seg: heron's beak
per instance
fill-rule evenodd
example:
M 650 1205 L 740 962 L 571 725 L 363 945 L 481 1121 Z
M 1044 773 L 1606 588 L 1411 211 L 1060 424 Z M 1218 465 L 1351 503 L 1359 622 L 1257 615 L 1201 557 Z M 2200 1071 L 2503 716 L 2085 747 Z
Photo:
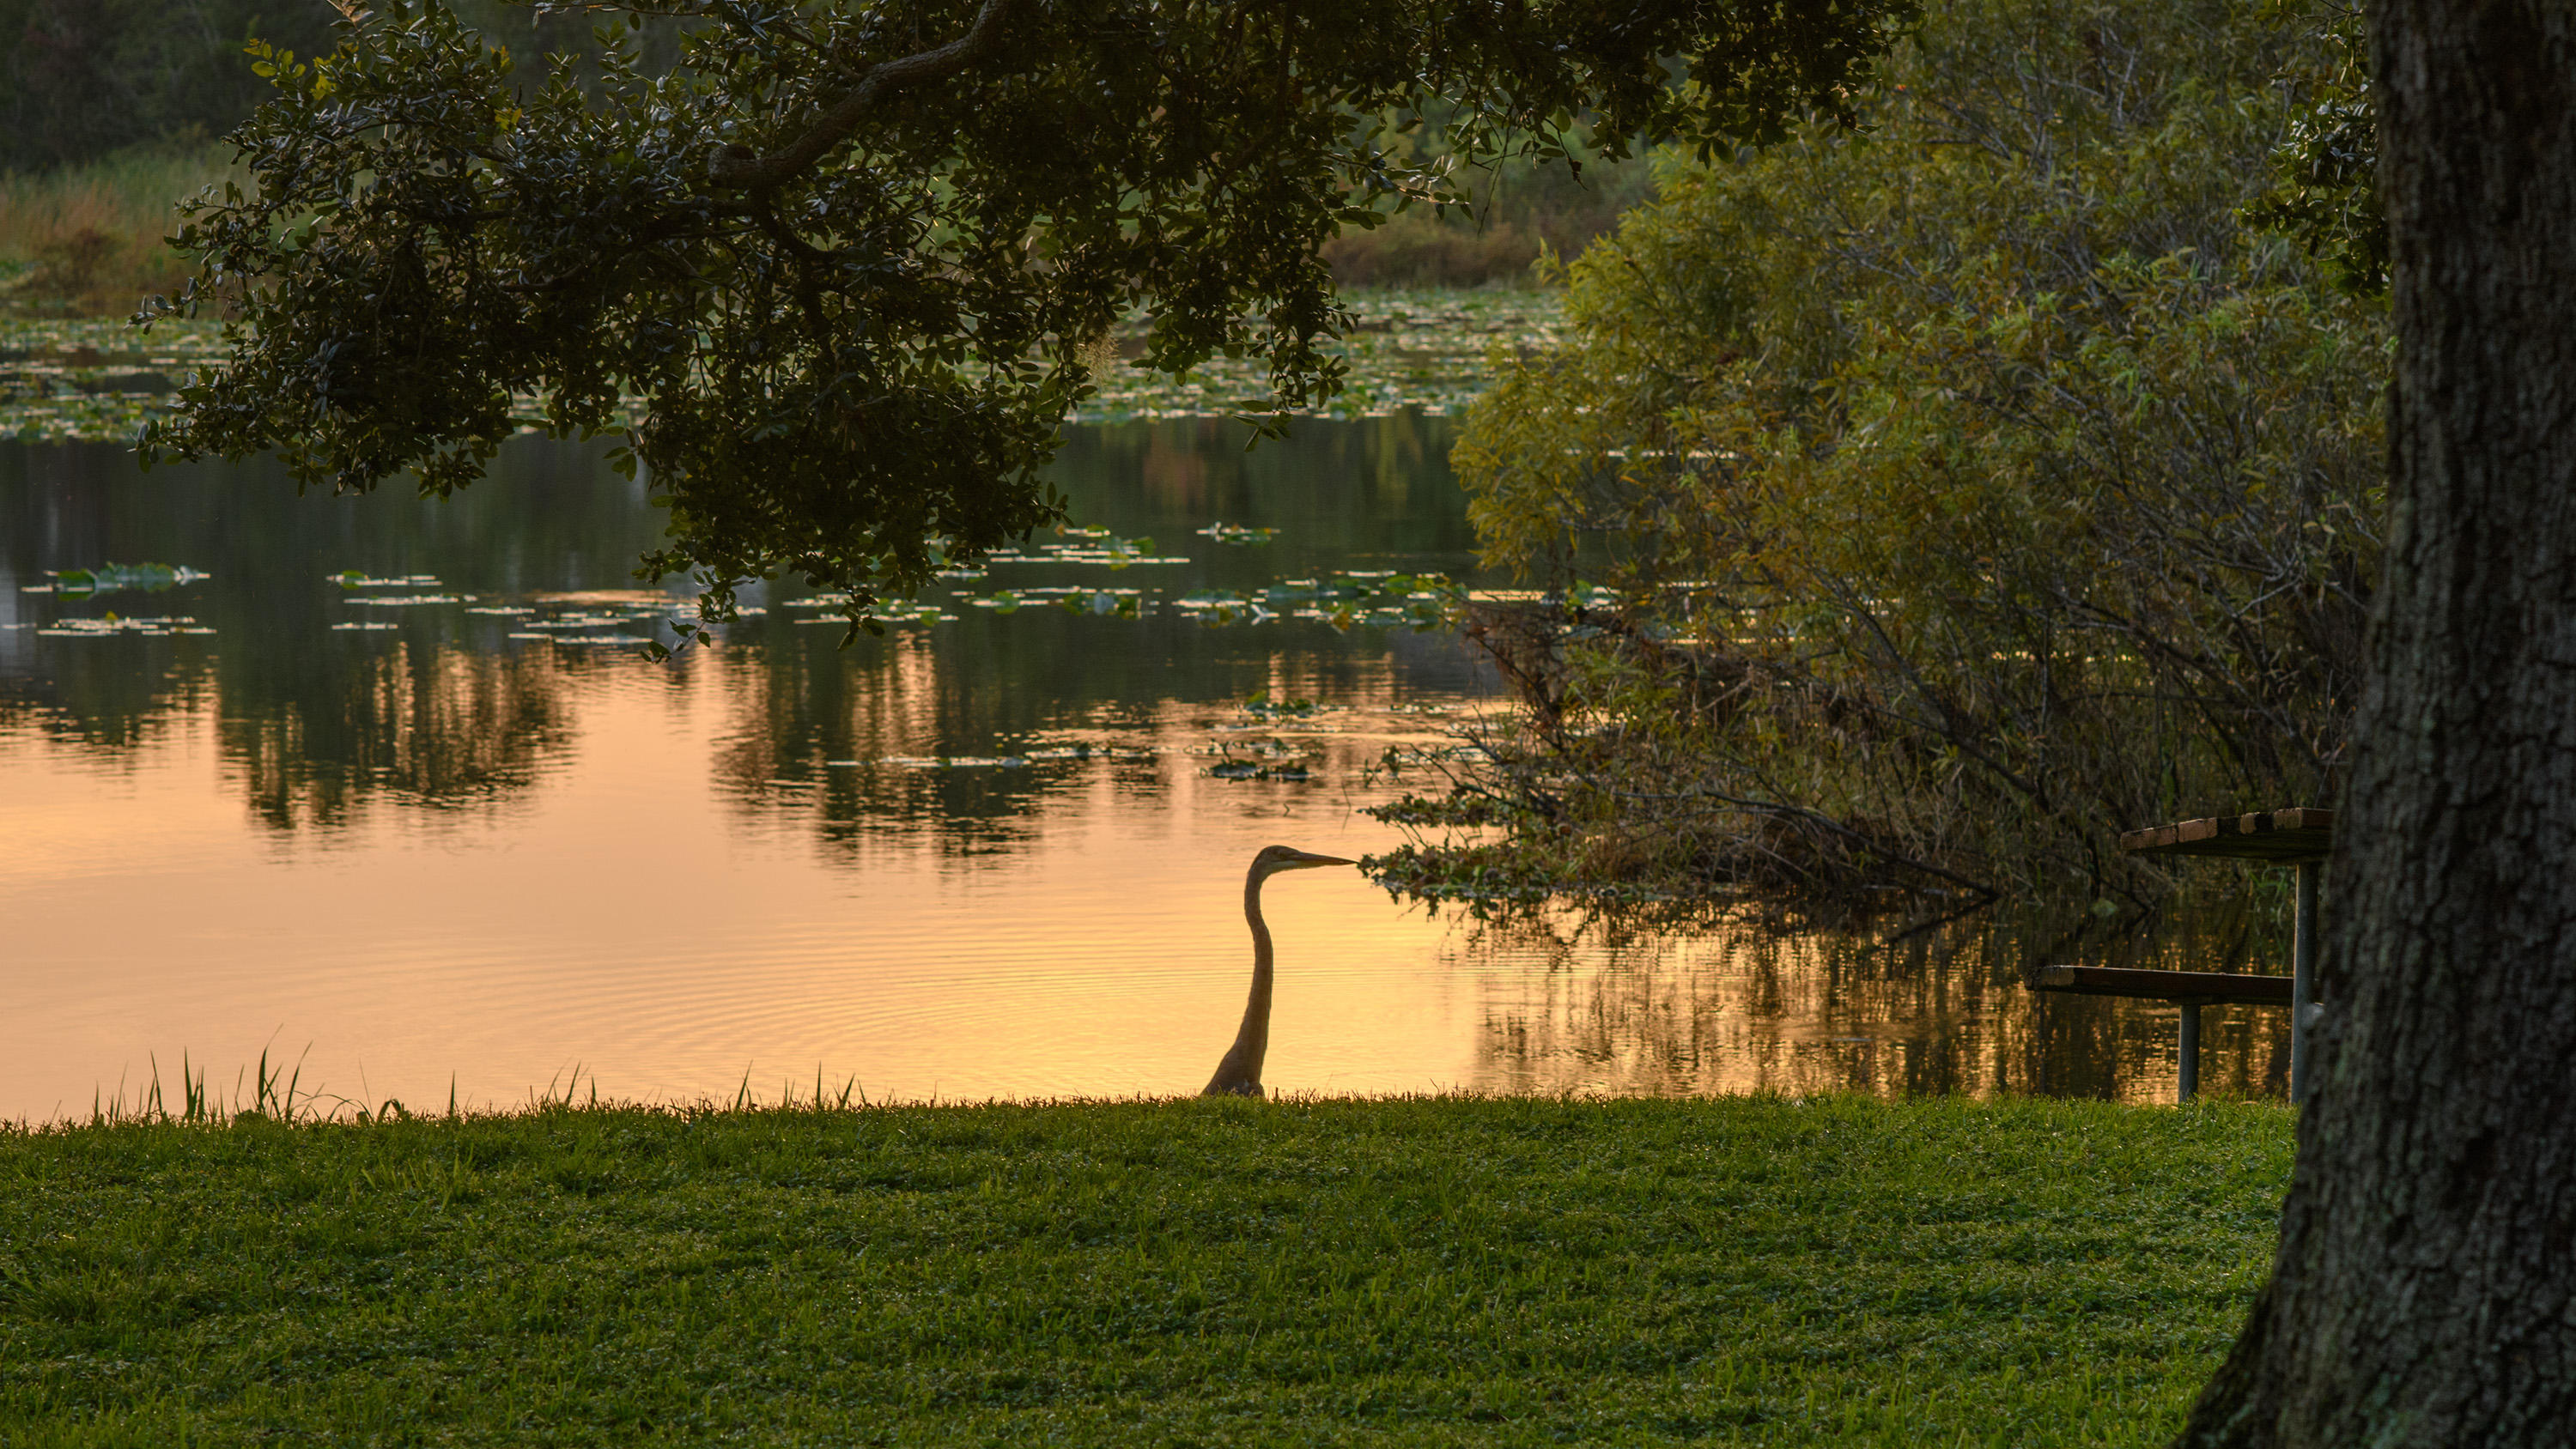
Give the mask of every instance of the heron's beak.
M 1282 863 L 1281 868 L 1296 869 L 1357 865 L 1355 860 L 1301 852 L 1296 857 Z

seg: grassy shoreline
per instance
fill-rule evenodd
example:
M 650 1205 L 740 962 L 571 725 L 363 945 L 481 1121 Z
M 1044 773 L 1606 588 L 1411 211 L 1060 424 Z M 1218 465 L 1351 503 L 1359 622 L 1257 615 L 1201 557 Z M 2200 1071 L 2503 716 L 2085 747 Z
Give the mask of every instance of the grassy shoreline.
M 2270 1104 L 2204 1103 L 2182 1111 L 2048 1101 L 1423 1099 L 690 1111 L 608 1107 L 377 1123 L 71 1126 L 0 1132 L 0 1441 L 24 1446 L 243 1441 L 923 1443 L 1611 1443 L 2152 1445 L 2168 1438 L 2263 1276 L 2290 1157 L 2290 1113 Z

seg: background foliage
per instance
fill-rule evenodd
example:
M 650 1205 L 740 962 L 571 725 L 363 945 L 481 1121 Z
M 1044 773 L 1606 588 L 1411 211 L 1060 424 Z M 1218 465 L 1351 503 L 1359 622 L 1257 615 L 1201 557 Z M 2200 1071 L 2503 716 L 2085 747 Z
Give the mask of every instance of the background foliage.
M 2385 325 L 2296 245 L 2250 230 L 2240 216 L 2310 98 L 2294 78 L 2326 68 L 2331 44 L 2296 14 L 2223 0 L 1965 0 L 1942 6 L 1891 63 L 1859 137 L 1818 127 L 1768 151 L 1667 167 L 1660 198 L 1573 266 L 1566 349 L 1519 363 L 1475 408 L 1457 461 L 1491 558 L 1547 586 L 1545 603 L 1485 609 L 1475 628 L 1524 693 L 1526 712 L 1449 771 L 1455 790 L 1396 808 L 1429 839 L 1390 865 L 1421 883 L 1477 871 L 1599 890 L 1694 892 L 1724 880 L 1977 891 L 2055 886 L 2141 894 L 2156 884 L 2110 854 L 2114 831 L 2171 817 L 2329 800 L 2359 679 L 2361 626 L 2380 548 Z M 1435 836 L 1435 826 L 1509 824 L 1508 844 Z M 1579 569 L 1613 586 L 1598 598 L 1573 588 Z
M 255 38 L 305 55 L 328 49 L 341 10 L 330 0 L 0 0 L 0 171 L 36 171 L 85 164 L 134 147 L 183 147 L 221 136 L 246 120 L 271 93 L 269 82 L 252 71 L 243 47 Z M 468 25 L 532 59 L 553 52 L 590 59 L 595 54 L 594 17 L 569 10 L 540 15 L 532 5 L 501 0 L 456 0 L 452 7 Z M 646 22 L 652 60 L 666 67 L 677 54 L 677 28 L 666 22 Z
M 192 208 L 179 242 L 204 264 L 195 288 L 152 314 L 237 313 L 231 366 L 183 391 L 183 416 L 147 444 L 162 457 L 280 452 L 299 481 L 359 492 L 402 474 L 440 495 L 471 481 L 527 411 L 561 434 L 626 433 L 613 461 L 648 471 L 671 536 L 638 570 L 697 578 L 710 618 L 727 613 L 737 581 L 789 573 L 848 593 L 853 617 L 1058 516 L 1040 477 L 1066 413 L 1119 358 L 1107 338 L 1131 311 L 1151 316 L 1139 365 L 1175 375 L 1216 356 L 1264 358 L 1274 417 L 1330 398 L 1344 364 L 1320 345 L 1349 323 L 1317 253 L 1338 227 L 1449 195 L 1448 183 L 1383 146 L 1365 119 L 1454 105 L 1453 143 L 1489 155 L 1517 133 L 1548 155 L 1584 107 L 1602 132 L 1760 140 L 1811 109 L 1838 114 L 1912 4 L 1657 3 L 1612 19 L 1581 3 L 1470 11 L 1426 4 L 961 3 L 843 6 L 780 0 L 702 0 L 667 72 L 612 20 L 590 85 L 566 63 L 533 81 L 439 0 L 385 0 L 316 57 L 262 49 L 275 98 L 233 136 L 257 182 Z M 1685 57 L 1694 104 L 1673 87 L 1673 56 Z
M 245 119 L 266 95 L 268 87 L 243 64 L 241 46 L 254 33 L 307 52 L 325 43 L 338 14 L 326 0 L 0 0 L 0 170 L 30 171 L 84 163 L 129 147 L 215 137 Z

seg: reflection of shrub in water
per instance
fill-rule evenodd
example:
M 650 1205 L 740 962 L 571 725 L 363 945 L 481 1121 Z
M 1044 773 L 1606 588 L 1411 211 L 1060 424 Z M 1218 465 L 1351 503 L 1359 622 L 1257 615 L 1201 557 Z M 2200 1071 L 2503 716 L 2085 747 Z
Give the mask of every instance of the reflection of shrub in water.
M 2166 1003 L 2037 994 L 2023 984 L 2037 962 L 2278 974 L 2287 965 L 2288 940 L 2277 893 L 2245 890 L 2240 880 L 2210 880 L 2149 921 L 2074 911 L 1987 911 L 1914 930 L 1886 921 L 1780 923 L 1759 902 L 1733 912 L 1704 912 L 1685 930 L 1619 913 L 1534 909 L 1461 920 L 1441 956 L 1476 986 L 1482 1030 L 1470 1087 L 1513 1096 L 1597 1092 L 1627 1095 L 1859 1092 L 1880 1095 L 2028 1093 L 2156 1102 L 2172 1100 L 2178 1014 Z M 2236 1098 L 2286 1094 L 2287 1012 L 2237 1005 L 2205 1015 L 2206 1088 Z

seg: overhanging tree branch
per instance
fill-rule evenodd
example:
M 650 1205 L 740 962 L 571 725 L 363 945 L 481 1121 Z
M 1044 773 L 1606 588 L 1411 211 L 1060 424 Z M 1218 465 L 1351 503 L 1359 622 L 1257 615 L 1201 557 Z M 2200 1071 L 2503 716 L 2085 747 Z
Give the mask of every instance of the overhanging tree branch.
M 869 67 L 850 91 L 827 109 L 821 119 L 782 149 L 764 158 L 737 143 L 720 147 L 710 168 L 710 182 L 721 189 L 766 193 L 800 173 L 849 136 L 880 99 L 892 91 L 942 80 L 988 56 L 998 45 L 1004 23 L 1018 7 L 1018 0 L 985 0 L 965 36 L 942 46 Z

